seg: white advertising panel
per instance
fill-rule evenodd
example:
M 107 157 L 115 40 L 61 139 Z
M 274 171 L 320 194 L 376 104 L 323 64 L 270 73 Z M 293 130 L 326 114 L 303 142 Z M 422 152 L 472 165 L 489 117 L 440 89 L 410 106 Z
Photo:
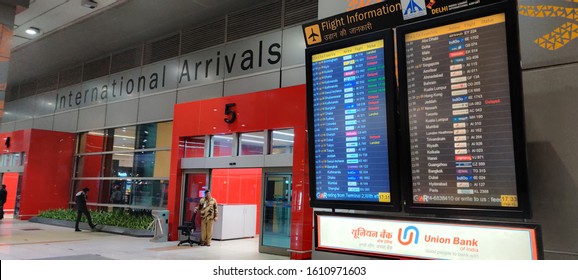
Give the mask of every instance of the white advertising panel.
M 324 215 L 317 215 L 317 250 L 369 255 L 381 255 L 402 258 L 433 259 L 472 260 L 529 260 L 538 259 L 537 233 L 535 228 L 508 226 L 502 226 L 487 224 L 464 224 L 432 221 L 394 220 L 376 218 Z

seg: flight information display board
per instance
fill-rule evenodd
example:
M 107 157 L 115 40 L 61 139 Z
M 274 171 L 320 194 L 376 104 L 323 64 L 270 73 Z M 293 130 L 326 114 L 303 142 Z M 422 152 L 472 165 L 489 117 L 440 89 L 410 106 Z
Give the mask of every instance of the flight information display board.
M 463 20 L 431 28 L 401 28 L 398 38 L 405 57 L 401 70 L 404 82 L 403 96 L 409 147 L 410 192 L 407 199 L 410 206 L 444 206 L 523 210 L 520 204 L 520 194 L 525 175 L 524 163 L 519 158 L 520 135 L 519 130 L 523 123 L 515 127 L 522 118 L 512 119 L 521 109 L 512 110 L 517 106 L 521 106 L 521 92 L 512 92 L 518 82 L 511 74 L 507 34 L 506 13 L 497 13 Z
M 366 209 L 375 206 L 392 205 L 392 172 L 394 183 L 396 171 L 391 167 L 392 154 L 389 128 L 393 125 L 389 107 L 393 106 L 391 101 L 395 93 L 392 80 L 393 58 L 391 32 L 383 32 L 334 44 L 307 50 L 309 86 L 308 99 L 311 180 L 311 189 L 312 205 L 320 207 Z

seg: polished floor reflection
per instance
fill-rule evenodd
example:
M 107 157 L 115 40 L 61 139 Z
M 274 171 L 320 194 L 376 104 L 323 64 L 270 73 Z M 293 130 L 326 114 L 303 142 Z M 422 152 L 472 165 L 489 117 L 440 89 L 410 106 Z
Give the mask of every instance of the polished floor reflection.
M 107 233 L 86 231 L 76 232 L 71 228 L 52 226 L 6 218 L 0 221 L 0 260 L 19 260 L 42 259 L 71 260 L 104 260 L 108 259 L 123 260 L 154 260 L 158 259 L 169 260 L 287 260 L 287 257 L 258 253 L 258 247 L 259 237 L 244 239 L 221 241 L 212 241 L 211 247 L 187 246 L 177 246 L 178 242 L 167 242 L 159 243 L 149 242 L 150 238 L 138 238 Z

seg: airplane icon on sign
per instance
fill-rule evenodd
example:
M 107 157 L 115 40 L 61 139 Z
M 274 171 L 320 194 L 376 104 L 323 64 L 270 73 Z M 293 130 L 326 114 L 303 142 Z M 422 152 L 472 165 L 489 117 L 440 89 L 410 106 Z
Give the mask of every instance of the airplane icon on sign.
M 314 25 L 309 26 L 304 29 L 306 37 L 307 43 L 309 45 L 317 44 L 322 42 L 321 32 L 320 28 L 318 24 L 314 24 Z
M 319 34 L 316 34 L 314 30 L 313 29 L 312 27 L 311 30 L 310 28 L 311 33 L 308 37 L 309 40 L 310 38 L 312 42 L 316 42 L 316 37 L 319 37 Z

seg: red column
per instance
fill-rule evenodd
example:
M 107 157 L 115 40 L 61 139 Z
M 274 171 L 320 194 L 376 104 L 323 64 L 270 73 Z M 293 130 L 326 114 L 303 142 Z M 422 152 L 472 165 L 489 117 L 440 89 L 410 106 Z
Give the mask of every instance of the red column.
M 12 30 L 8 27 L 4 25 L 0 24 L 0 86 L 0 96 L 4 96 L 0 100 L 0 120 L 1 122 L 4 111 L 4 106 L 5 102 L 4 99 L 6 87 L 6 79 L 8 76 L 8 68 L 10 57 L 10 50 L 11 42 L 13 34 Z

